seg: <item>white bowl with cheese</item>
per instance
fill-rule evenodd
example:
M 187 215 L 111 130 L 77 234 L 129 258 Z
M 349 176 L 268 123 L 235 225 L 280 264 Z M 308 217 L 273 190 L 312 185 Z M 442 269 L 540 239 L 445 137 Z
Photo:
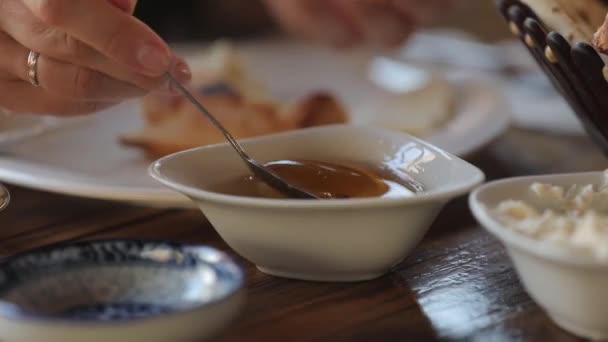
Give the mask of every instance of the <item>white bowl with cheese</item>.
M 523 285 L 532 298 L 542 307 L 557 325 L 576 335 L 593 339 L 608 339 L 608 223 L 608 176 L 601 172 L 537 176 L 507 179 L 488 183 L 474 191 L 470 196 L 470 206 L 475 216 L 485 229 L 495 236 L 504 244 Z

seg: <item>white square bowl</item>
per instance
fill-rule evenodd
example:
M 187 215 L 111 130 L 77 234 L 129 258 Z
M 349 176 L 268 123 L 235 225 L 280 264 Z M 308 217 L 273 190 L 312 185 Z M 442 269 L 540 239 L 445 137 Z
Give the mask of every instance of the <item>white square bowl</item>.
M 454 197 L 465 194 L 485 179 L 483 173 L 469 163 L 409 135 L 373 127 L 352 125 L 334 125 L 290 132 L 244 140 L 242 144 L 252 157 L 262 162 L 283 159 L 307 159 L 338 162 L 343 161 L 394 165 L 407 172 L 425 185 L 427 192 L 411 197 L 325 200 L 270 199 L 228 195 L 209 191 L 217 184 L 248 174 L 248 170 L 229 145 L 224 144 L 198 148 L 170 155 L 159 160 L 150 167 L 150 174 L 158 181 L 192 199 L 199 207 L 224 240 L 238 253 L 255 264 L 261 271 L 278 276 L 315 281 L 359 281 L 379 277 L 406 257 L 420 241 L 445 203 Z

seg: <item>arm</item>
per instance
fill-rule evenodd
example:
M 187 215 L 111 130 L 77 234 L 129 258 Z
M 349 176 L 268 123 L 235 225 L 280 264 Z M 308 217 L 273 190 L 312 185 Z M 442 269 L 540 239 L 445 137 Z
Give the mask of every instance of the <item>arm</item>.
M 264 0 L 270 11 L 281 25 L 289 32 L 309 39 L 344 46 L 350 46 L 363 43 L 374 45 L 391 46 L 401 44 L 418 27 L 429 23 L 441 14 L 447 12 L 454 0 Z

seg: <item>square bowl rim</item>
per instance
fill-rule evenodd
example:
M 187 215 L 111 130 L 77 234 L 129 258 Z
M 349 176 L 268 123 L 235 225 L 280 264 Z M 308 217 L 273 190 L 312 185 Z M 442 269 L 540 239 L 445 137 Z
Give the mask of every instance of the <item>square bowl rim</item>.
M 470 180 L 461 184 L 450 185 L 428 192 L 400 198 L 386 198 L 380 197 L 349 199 L 338 199 L 315 201 L 296 199 L 274 199 L 229 195 L 193 187 L 165 176 L 161 170 L 165 162 L 187 155 L 228 147 L 228 143 L 222 143 L 193 148 L 167 155 L 153 162 L 148 169 L 149 175 L 157 181 L 170 188 L 197 200 L 205 200 L 211 202 L 255 208 L 326 209 L 388 207 L 427 203 L 447 200 L 467 193 L 485 180 L 485 175 L 480 169 L 470 163 L 423 140 L 406 133 L 360 124 L 338 124 L 302 129 L 238 140 L 242 144 L 269 141 L 273 139 L 286 139 L 293 137 L 311 135 L 319 132 L 335 130 L 364 130 L 371 131 L 384 136 L 400 136 L 409 142 L 413 142 L 444 156 L 453 163 L 458 163 L 465 166 L 469 171 Z

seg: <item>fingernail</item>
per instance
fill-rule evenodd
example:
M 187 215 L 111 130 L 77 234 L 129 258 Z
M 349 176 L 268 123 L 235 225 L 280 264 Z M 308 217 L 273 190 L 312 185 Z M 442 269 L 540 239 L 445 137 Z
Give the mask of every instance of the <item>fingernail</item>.
M 180 82 L 187 83 L 191 81 L 192 77 L 192 73 L 190 68 L 186 62 L 182 61 L 178 61 L 173 68 L 173 74 Z
M 169 52 L 164 50 L 156 44 L 146 44 L 139 48 L 137 55 L 138 60 L 142 67 L 146 69 L 149 72 L 155 75 L 159 75 L 163 73 L 169 69 L 171 62 L 171 56 Z

